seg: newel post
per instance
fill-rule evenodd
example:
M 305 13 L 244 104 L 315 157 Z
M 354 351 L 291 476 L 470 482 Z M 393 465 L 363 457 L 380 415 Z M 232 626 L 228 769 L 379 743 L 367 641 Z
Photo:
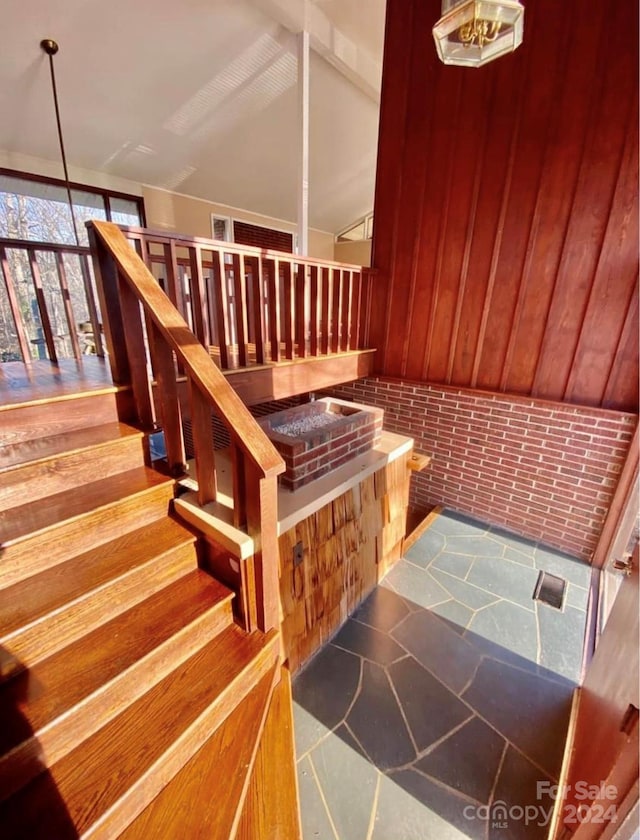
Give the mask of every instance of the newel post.
M 88 222 L 87 228 L 94 272 L 102 316 L 104 333 L 112 376 L 115 385 L 131 385 L 131 375 L 125 341 L 125 334 L 118 290 L 118 269 L 114 259 L 96 233 L 92 222 Z
M 92 223 L 87 224 L 97 285 L 104 325 L 105 337 L 114 384 L 132 386 L 137 422 L 142 429 L 149 430 L 155 428 L 155 415 L 147 366 L 147 356 L 139 301 L 125 279 L 121 277 L 117 263 L 106 245 L 96 233 Z

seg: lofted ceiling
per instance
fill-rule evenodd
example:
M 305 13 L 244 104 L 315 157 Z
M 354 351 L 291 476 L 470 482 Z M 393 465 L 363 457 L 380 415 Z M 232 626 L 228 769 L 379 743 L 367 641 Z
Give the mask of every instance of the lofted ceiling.
M 372 209 L 375 169 L 385 0 L 162 0 L 113 0 L 108 4 L 91 0 L 3 0 L 0 70 L 0 150 L 59 161 L 47 59 L 38 46 L 42 37 L 54 38 L 61 46 L 55 62 L 67 155 L 70 165 L 290 220 L 296 219 L 299 139 L 296 33 L 304 26 L 310 33 L 310 226 L 334 233 Z

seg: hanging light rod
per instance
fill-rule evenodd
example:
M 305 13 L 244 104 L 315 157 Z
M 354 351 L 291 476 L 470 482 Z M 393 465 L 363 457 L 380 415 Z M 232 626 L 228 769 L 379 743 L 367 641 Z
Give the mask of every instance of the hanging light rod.
M 72 197 L 61 123 L 53 58 L 59 52 L 59 45 L 54 39 L 43 39 L 40 43 L 41 49 L 48 55 L 49 59 L 51 82 L 55 112 L 58 135 L 68 201 L 76 244 L 78 247 L 80 243 L 73 207 Z

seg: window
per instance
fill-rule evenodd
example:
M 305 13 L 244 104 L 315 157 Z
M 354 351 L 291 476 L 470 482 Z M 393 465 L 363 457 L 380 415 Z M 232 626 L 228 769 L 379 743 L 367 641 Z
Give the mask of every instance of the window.
M 69 358 L 80 353 L 97 352 L 91 320 L 99 324 L 99 304 L 96 294 L 91 262 L 88 258 L 88 238 L 85 223 L 88 219 L 102 219 L 129 226 L 144 225 L 143 203 L 141 198 L 76 184 L 71 185 L 74 220 L 71 215 L 66 185 L 61 181 L 0 169 L 0 234 L 6 258 L 0 268 L 0 362 L 51 356 L 51 343 L 58 358 Z M 84 253 L 75 247 L 74 219 L 81 247 L 87 249 Z M 40 243 L 32 252 L 24 242 Z
M 213 214 L 211 215 L 212 233 L 212 238 L 216 240 L 228 241 L 232 241 L 231 230 L 231 217 L 218 216 Z
M 367 240 L 372 238 L 373 226 L 373 214 L 371 213 L 346 228 L 337 235 L 336 240 L 338 242 Z
M 0 169 L 0 238 L 15 239 L 72 245 L 76 244 L 65 182 Z M 85 224 L 88 219 L 99 219 L 113 221 L 119 224 L 134 226 L 144 224 L 143 202 L 140 198 L 75 184 L 72 184 L 71 194 L 80 245 L 89 246 Z

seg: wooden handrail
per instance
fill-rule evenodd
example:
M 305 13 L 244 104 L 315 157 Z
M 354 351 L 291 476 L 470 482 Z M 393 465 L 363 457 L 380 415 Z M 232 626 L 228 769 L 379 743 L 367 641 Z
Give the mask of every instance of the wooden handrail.
M 122 275 L 163 337 L 184 366 L 187 376 L 195 382 L 228 427 L 232 436 L 263 476 L 276 476 L 285 470 L 284 461 L 242 401 L 213 362 L 208 354 L 137 254 L 133 251 L 119 227 L 113 223 L 100 221 L 88 222 L 88 230 L 93 230 L 114 258 Z
M 176 381 L 178 367 L 186 376 L 191 415 L 199 502 L 201 506 L 216 500 L 217 490 L 214 444 L 211 425 L 211 412 L 215 412 L 226 426 L 231 436 L 234 523 L 245 528 L 254 541 L 252 591 L 248 597 L 255 604 L 256 626 L 264 632 L 277 626 L 279 620 L 277 514 L 277 477 L 286 467 L 279 454 L 179 312 L 117 226 L 110 222 L 94 221 L 87 224 L 103 316 L 110 364 L 115 383 L 131 385 L 139 424 L 144 428 L 154 428 L 154 407 L 147 353 L 156 379 L 169 466 L 176 472 L 184 467 L 184 440 Z
M 320 266 L 327 266 L 346 270 L 361 271 L 362 267 L 356 264 L 349 264 L 286 252 L 239 244 L 222 240 L 209 239 L 202 237 L 190 237 L 178 233 L 163 231 L 156 231 L 144 228 L 129 226 L 120 226 L 126 237 L 133 240 L 137 238 L 159 244 L 172 242 L 178 247 L 189 247 L 195 245 L 204 250 L 221 250 L 233 254 L 243 254 L 255 258 L 285 260 Z

